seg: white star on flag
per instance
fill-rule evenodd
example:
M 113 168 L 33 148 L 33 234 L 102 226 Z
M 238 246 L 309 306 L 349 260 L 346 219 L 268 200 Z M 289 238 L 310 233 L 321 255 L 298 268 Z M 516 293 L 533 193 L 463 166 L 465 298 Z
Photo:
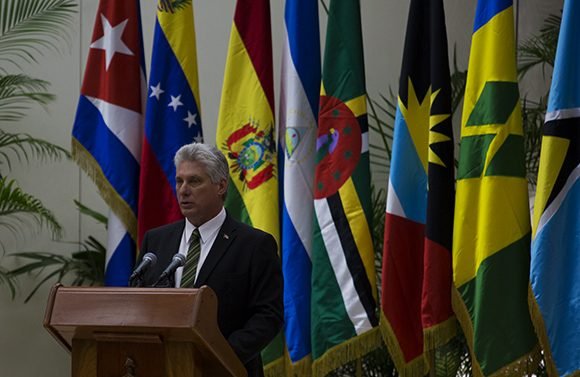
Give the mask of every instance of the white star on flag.
M 194 138 L 194 141 L 197 143 L 201 143 L 203 142 L 203 138 L 199 132 Z
M 111 25 L 105 16 L 101 13 L 101 20 L 103 28 L 103 36 L 99 39 L 93 42 L 90 46 L 90 48 L 105 50 L 106 58 L 106 69 L 107 71 L 116 52 L 123 54 L 133 56 L 134 54 L 122 40 L 123 31 L 129 19 L 125 19 L 125 20 L 113 27 Z
M 186 118 L 182 119 L 187 122 L 188 126 L 188 128 L 191 128 L 192 125 L 197 125 L 197 121 L 196 120 L 197 114 L 191 114 L 189 110 L 188 111 L 188 115 Z
M 150 86 L 151 92 L 150 96 L 148 97 L 154 97 L 158 100 L 160 99 L 160 95 L 165 92 L 165 91 L 161 89 L 160 85 L 160 81 L 156 86 Z
M 178 97 L 171 96 L 171 101 L 168 105 L 168 107 L 172 107 L 174 111 L 175 112 L 179 106 L 181 106 L 184 104 L 180 101 L 181 95 L 177 96 Z

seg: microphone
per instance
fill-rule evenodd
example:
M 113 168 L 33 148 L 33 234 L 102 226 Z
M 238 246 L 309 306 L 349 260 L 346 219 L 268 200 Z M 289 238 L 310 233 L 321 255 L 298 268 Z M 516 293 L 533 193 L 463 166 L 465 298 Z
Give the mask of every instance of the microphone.
M 157 257 L 155 253 L 151 252 L 147 252 L 143 257 L 139 264 L 132 273 L 129 279 L 130 286 L 133 286 L 134 279 L 139 279 L 142 277 L 143 273 L 153 266 L 157 263 Z
M 162 282 L 166 280 L 175 272 L 177 268 L 181 267 L 185 264 L 186 258 L 181 254 L 180 253 L 176 253 L 172 258 L 171 262 L 165 269 L 161 274 L 159 278 L 155 284 L 152 286 L 156 286 L 161 282 Z

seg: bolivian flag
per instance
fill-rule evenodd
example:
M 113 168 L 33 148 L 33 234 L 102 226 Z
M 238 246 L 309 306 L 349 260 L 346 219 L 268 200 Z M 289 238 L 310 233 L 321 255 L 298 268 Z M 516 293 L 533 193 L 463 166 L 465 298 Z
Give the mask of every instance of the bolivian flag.
M 453 273 L 454 287 L 453 306 L 467 339 L 472 355 L 474 375 L 523 375 L 527 369 L 534 367 L 533 356 L 537 343 L 528 310 L 527 299 L 530 258 L 530 217 L 524 155 L 524 144 L 515 57 L 514 18 L 512 0 L 480 0 L 477 6 L 462 119 L 460 153 L 458 173 L 453 245 Z
M 229 44 L 217 129 L 216 144 L 227 157 L 230 169 L 230 179 L 227 198 L 225 205 L 231 215 L 274 236 L 279 245 L 279 217 L 276 144 L 274 134 L 274 101 L 270 9 L 269 0 L 238 0 L 236 6 Z M 283 341 L 280 336 L 262 354 L 267 374 L 274 375 L 278 373 L 274 366 L 282 368 Z

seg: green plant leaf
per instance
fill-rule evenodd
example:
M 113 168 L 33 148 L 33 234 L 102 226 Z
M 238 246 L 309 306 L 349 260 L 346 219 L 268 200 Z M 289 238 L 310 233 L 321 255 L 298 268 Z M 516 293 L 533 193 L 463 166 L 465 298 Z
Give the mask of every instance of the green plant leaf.
M 31 222 L 41 228 L 46 227 L 51 231 L 54 238 L 59 239 L 62 237 L 62 228 L 52 212 L 43 205 L 41 201 L 29 194 L 22 191 L 14 181 L 4 177 L 0 179 L 0 228 L 3 227 L 14 234 L 22 233 Z M 1 239 L 0 246 L 4 247 Z
M 8 133 L 0 130 L 0 167 L 5 164 L 10 172 L 12 169 L 12 162 L 11 157 L 15 157 L 20 162 L 24 161 L 29 162 L 31 156 L 41 160 L 57 160 L 63 157 L 70 158 L 70 154 L 66 149 L 42 139 L 35 138 L 28 134 L 17 133 L 17 134 Z
M 0 75 L 0 121 L 7 122 L 14 122 L 24 117 L 33 104 L 44 106 L 53 101 L 55 96 L 46 92 L 50 84 L 46 81 L 29 77 L 20 73 L 15 75 Z
M 76 1 L 72 0 L 0 0 L 0 49 L 0 72 L 6 72 L 6 63 L 19 68 L 23 62 L 28 63 L 37 62 L 37 57 L 42 55 L 44 51 L 49 50 L 60 51 L 64 42 L 70 42 L 70 28 L 73 24 L 77 6 Z
M 104 224 L 106 229 L 107 228 L 108 222 L 108 218 L 104 215 L 84 205 L 80 202 L 76 200 L 74 200 L 74 202 L 81 214 L 91 217 L 99 223 Z

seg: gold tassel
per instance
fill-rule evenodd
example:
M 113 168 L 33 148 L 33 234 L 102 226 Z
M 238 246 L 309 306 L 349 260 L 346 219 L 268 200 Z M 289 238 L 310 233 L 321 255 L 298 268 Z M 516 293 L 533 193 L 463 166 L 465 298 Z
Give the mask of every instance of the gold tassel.
M 364 356 L 380 347 L 383 343 L 381 337 L 379 328 L 376 327 L 347 341 L 337 345 L 328 350 L 319 358 L 312 363 L 312 377 L 324 377 L 329 373 L 343 366 Z
M 93 181 L 97 187 L 101 196 L 105 202 L 125 226 L 132 239 L 137 241 L 137 219 L 134 212 L 130 207 L 117 193 L 110 185 L 97 161 L 93 157 L 77 140 L 73 138 L 72 145 L 72 156 L 79 166 Z
M 395 335 L 390 325 L 383 312 L 381 311 L 380 327 L 383 339 L 386 345 L 390 355 L 400 376 L 403 377 L 423 377 L 428 373 L 429 369 L 428 361 L 423 353 L 418 357 L 408 362 L 406 362 Z

